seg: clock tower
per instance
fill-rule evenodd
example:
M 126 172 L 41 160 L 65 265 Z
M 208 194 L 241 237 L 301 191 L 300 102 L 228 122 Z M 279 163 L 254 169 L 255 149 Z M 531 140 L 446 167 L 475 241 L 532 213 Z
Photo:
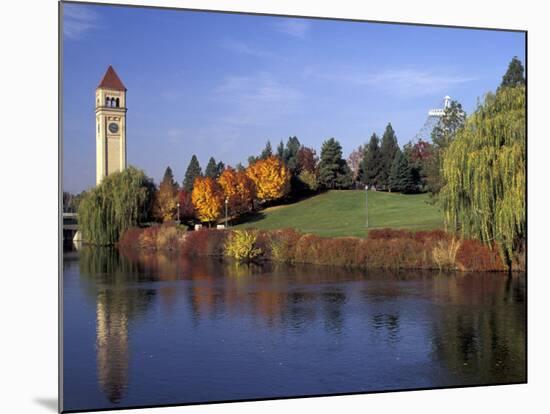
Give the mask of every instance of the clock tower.
M 114 172 L 121 171 L 126 168 L 126 89 L 118 76 L 112 66 L 109 66 L 101 81 L 96 89 L 95 97 L 96 131 L 96 184 L 99 184 L 104 177 Z

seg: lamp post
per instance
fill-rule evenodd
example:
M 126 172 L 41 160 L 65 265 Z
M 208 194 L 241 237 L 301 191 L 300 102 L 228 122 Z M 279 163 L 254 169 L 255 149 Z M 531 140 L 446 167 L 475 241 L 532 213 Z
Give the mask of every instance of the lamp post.
M 225 226 L 227 229 L 228 225 L 228 197 L 226 197 L 225 200 Z
M 179 225 L 180 221 L 180 204 L 178 201 L 177 206 L 177 222 Z
M 366 185 L 365 188 L 365 192 L 366 196 L 365 200 L 366 204 L 365 203 L 366 211 L 366 225 L 367 229 L 369 227 L 368 214 L 368 185 Z

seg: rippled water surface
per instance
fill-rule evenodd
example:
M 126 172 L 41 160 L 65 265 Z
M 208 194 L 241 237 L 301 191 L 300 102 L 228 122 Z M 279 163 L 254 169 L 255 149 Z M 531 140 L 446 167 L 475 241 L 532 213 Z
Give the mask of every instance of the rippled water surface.
M 63 365 L 65 410 L 154 405 L 434 387 L 521 382 L 526 380 L 525 327 L 525 276 L 493 273 L 441 274 L 434 272 L 355 271 L 336 268 L 305 266 L 240 267 L 210 259 L 192 260 L 159 254 L 122 255 L 111 249 L 86 248 L 78 252 L 65 252 L 63 265 L 64 345 Z

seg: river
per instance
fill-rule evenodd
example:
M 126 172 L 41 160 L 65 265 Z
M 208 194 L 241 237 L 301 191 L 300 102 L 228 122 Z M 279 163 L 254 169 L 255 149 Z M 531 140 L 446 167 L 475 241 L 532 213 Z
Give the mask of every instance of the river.
M 494 273 L 449 273 L 406 271 L 361 271 L 330 267 L 273 265 L 241 266 L 212 259 L 194 259 L 157 253 L 121 254 L 115 249 L 86 247 L 78 251 L 65 251 L 63 261 L 63 346 L 64 410 L 76 410 L 159 405 L 438 387 L 526 382 L 526 275 Z

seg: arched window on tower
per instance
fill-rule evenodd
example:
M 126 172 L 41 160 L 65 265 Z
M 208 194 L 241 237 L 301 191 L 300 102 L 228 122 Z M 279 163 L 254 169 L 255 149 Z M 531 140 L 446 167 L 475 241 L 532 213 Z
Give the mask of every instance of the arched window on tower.
M 118 108 L 120 103 L 119 98 L 116 98 L 116 107 Z
M 111 98 L 107 97 L 105 99 L 105 106 L 108 106 L 106 107 L 110 106 L 110 99 Z

